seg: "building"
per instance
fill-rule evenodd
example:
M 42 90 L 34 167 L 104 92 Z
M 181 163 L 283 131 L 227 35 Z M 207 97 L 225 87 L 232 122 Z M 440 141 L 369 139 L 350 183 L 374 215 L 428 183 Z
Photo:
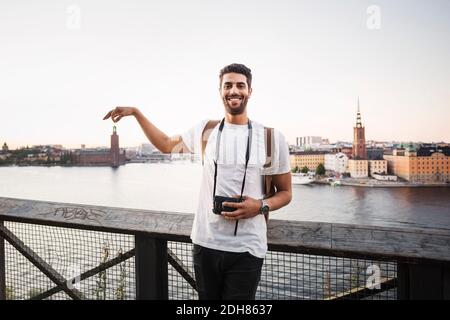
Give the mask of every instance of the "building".
M 368 160 L 363 160 L 351 159 L 349 160 L 348 161 L 348 173 L 349 171 L 351 177 L 354 178 L 367 178 L 369 174 L 368 169 Z
M 359 101 L 359 97 L 358 99 L 358 103 L 357 116 L 356 125 L 353 129 L 354 134 L 353 135 L 353 159 L 362 160 L 367 159 L 366 143 L 365 138 L 365 129 L 363 125 L 362 124 L 360 110 Z
M 313 148 L 311 148 L 315 151 L 324 151 L 329 153 L 336 152 L 336 148 L 337 149 L 335 144 L 325 144 L 323 143 Z
M 296 145 L 304 149 L 311 149 L 315 148 L 321 144 L 322 144 L 322 137 L 318 136 L 304 136 L 302 137 L 297 137 L 296 140 Z
M 120 150 L 119 143 L 119 137 L 116 131 L 115 125 L 113 128 L 113 132 L 111 136 L 111 149 L 87 149 L 83 144 L 81 149 L 74 150 L 71 155 L 71 160 L 72 164 L 77 165 L 85 166 L 104 165 L 115 167 L 125 164 L 126 161 L 125 150 Z
M 387 165 L 387 161 L 385 160 L 368 160 L 369 168 L 369 174 L 372 178 L 374 174 L 384 175 L 383 174 L 388 174 Z
M 83 148 L 85 149 L 78 149 L 71 153 L 71 160 L 73 165 L 86 166 L 105 165 L 112 166 L 111 155 L 110 150 L 106 149 L 89 149 Z
M 449 168 L 450 160 L 450 147 L 446 146 L 442 147 L 438 147 L 437 145 L 423 145 L 417 149 L 412 148 L 402 149 L 394 149 L 392 155 L 384 155 L 384 159 L 388 161 L 388 172 L 396 175 L 408 181 L 424 183 L 433 182 L 450 182 L 450 172 Z
M 357 109 L 357 113 L 356 124 L 353 128 L 353 138 L 352 153 L 351 158 L 348 162 L 348 171 L 352 178 L 367 178 L 369 175 L 369 162 L 367 159 L 367 154 L 365 136 L 365 129 L 362 123 L 360 109 L 359 98 L 358 96 Z
M 442 147 L 440 148 L 445 147 L 450 147 L 450 144 L 449 143 L 441 142 L 436 144 L 437 147 Z
M 325 157 L 326 152 L 320 151 L 308 151 L 304 152 L 295 152 L 290 155 L 291 167 L 293 169 L 297 167 L 301 169 L 306 166 L 310 171 L 315 171 L 318 165 L 320 164 L 324 165 Z
M 150 155 L 154 153 L 155 151 L 158 152 L 158 151 L 154 145 L 150 143 L 142 143 L 138 148 L 137 155 L 140 156 Z
M 349 159 L 352 158 L 353 154 L 353 147 L 349 147 L 345 146 L 340 149 L 340 152 L 344 153 Z
M 324 163 L 325 169 L 331 171 L 336 172 L 342 174 L 347 172 L 348 170 L 348 162 L 349 158 L 343 153 L 336 153 L 334 154 L 325 154 L 324 159 Z
M 383 160 L 384 150 L 383 148 L 367 148 L 367 156 L 368 160 Z

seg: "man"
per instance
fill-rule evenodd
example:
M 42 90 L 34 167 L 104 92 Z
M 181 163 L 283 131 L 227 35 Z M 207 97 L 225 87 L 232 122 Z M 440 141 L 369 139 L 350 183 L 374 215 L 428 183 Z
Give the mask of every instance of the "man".
M 267 228 L 266 224 L 269 210 L 274 211 L 288 204 L 291 199 L 291 180 L 288 149 L 284 136 L 276 130 L 273 131 L 273 143 L 270 152 L 270 163 L 267 163 L 267 132 L 263 125 L 249 119 L 247 115 L 247 103 L 252 93 L 251 81 L 252 77 L 251 70 L 242 64 L 231 64 L 220 70 L 220 86 L 219 90 L 225 109 L 225 116 L 220 123 L 213 123 L 204 153 L 204 163 L 199 202 L 192 229 L 193 254 L 195 274 L 199 299 L 254 299 L 261 274 L 264 257 L 267 251 Z M 205 136 L 205 127 L 212 125 L 207 119 L 180 136 L 169 137 L 153 125 L 136 107 L 117 107 L 106 115 L 104 119 L 112 118 L 115 123 L 125 116 L 133 115 L 136 119 L 152 144 L 163 153 L 178 152 L 189 152 L 203 154 L 202 140 Z M 265 198 L 263 187 L 264 176 L 271 175 L 272 183 L 276 191 L 271 197 Z M 231 197 L 239 200 L 235 202 Z

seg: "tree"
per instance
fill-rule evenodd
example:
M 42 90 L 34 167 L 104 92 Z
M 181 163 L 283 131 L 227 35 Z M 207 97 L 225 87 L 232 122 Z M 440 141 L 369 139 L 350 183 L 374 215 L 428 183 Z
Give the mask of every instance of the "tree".
M 306 166 L 305 166 L 301 169 L 301 173 L 307 174 L 309 172 L 309 168 Z
M 316 169 L 316 174 L 319 175 L 324 175 L 325 173 L 325 168 L 323 164 L 319 164 Z
M 296 167 L 291 170 L 292 173 L 297 173 L 299 169 L 297 165 Z
M 9 149 L 7 143 L 5 142 L 2 147 L 2 149 L 5 153 L 9 151 Z
M 69 151 L 62 151 L 61 153 L 60 160 L 60 164 L 63 165 L 70 165 L 71 163 L 71 152 Z

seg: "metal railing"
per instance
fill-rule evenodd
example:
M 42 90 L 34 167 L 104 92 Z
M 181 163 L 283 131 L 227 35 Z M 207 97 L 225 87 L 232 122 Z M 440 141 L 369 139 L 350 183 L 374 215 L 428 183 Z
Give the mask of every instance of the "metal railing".
M 139 210 L 0 198 L 0 299 L 197 299 L 189 236 L 193 215 Z M 292 221 L 270 220 L 268 225 L 269 251 L 265 260 L 256 299 L 380 299 L 449 298 L 450 260 L 450 233 L 446 230 L 417 230 Z

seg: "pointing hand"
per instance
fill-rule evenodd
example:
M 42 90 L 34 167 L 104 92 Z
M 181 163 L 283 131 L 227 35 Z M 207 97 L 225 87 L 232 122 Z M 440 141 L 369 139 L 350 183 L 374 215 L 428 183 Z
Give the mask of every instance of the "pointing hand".
M 104 116 L 103 120 L 105 120 L 111 117 L 111 118 L 113 122 L 117 122 L 123 117 L 127 116 L 134 115 L 136 111 L 136 108 L 132 107 L 116 107 L 116 108 L 110 111 Z

